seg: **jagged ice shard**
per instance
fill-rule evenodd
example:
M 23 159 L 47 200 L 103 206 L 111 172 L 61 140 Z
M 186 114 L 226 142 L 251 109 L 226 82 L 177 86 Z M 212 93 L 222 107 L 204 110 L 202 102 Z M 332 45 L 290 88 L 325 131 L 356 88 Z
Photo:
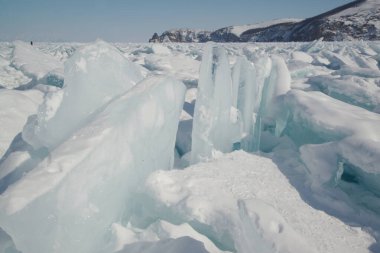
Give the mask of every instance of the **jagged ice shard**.
M 66 138 L 78 127 L 82 124 L 98 109 L 102 107 L 114 97 L 123 93 L 128 90 L 143 79 L 142 71 L 139 66 L 127 60 L 118 49 L 100 40 L 79 50 L 69 59 L 65 63 L 65 81 L 63 90 L 46 98 L 39 111 L 35 117 L 30 119 L 23 132 L 23 139 L 25 140 L 35 148 L 45 147 L 49 149 L 53 148 Z
M 91 83 L 97 87 L 94 94 L 104 105 L 81 123 L 68 122 L 70 130 L 66 130 L 63 135 L 51 142 L 42 144 L 52 147 L 48 156 L 25 176 L 10 186 L 0 197 L 0 227 L 11 237 L 18 250 L 31 253 L 72 252 L 92 253 L 97 252 L 114 252 L 114 241 L 111 226 L 125 217 L 129 201 L 133 196 L 133 192 L 141 186 L 144 179 L 151 171 L 159 169 L 171 169 L 174 157 L 175 134 L 177 130 L 179 117 L 184 100 L 185 86 L 180 82 L 170 78 L 158 76 L 147 78 L 125 93 L 122 87 L 115 87 L 113 94 L 108 93 L 103 97 L 98 97 L 115 83 L 104 82 L 92 83 L 97 80 L 106 81 L 106 75 L 126 82 L 126 86 L 132 86 L 127 74 L 121 74 L 122 68 L 108 68 L 121 63 L 111 57 L 102 63 L 107 65 L 108 74 L 100 74 L 99 78 L 82 74 L 74 75 L 68 84 L 77 86 L 74 94 L 69 92 L 66 99 L 83 108 L 89 109 L 96 101 L 90 99 L 86 101 Z M 67 63 L 68 73 L 77 67 L 78 60 L 83 63 L 82 67 L 94 75 L 97 64 L 92 67 L 90 57 L 98 57 L 90 52 L 86 57 L 73 59 Z M 66 102 L 62 101 L 55 117 L 62 117 L 60 121 L 71 113 L 77 113 L 74 119 L 90 112 L 78 108 L 79 112 L 70 111 Z M 110 49 L 105 44 L 103 54 Z M 115 94 L 117 89 L 121 94 Z M 135 74 L 133 66 L 131 70 Z
M 291 76 L 284 60 L 278 56 L 268 57 L 264 56 L 253 64 L 244 57 L 239 57 L 231 73 L 228 60 L 223 48 L 208 45 L 203 56 L 200 72 L 200 77 L 197 102 L 195 107 L 192 138 L 192 163 L 206 160 L 213 157 L 213 152 L 218 151 L 226 153 L 238 148 L 248 151 L 259 151 L 263 125 L 274 125 L 274 135 L 280 136 L 286 125 L 288 115 L 282 111 L 279 105 L 280 97 L 290 90 Z
M 203 55 L 200 71 L 198 90 L 198 95 L 194 113 L 192 139 L 192 163 L 206 160 L 212 157 L 214 152 L 229 152 L 233 150 L 233 144 L 239 140 L 239 135 L 238 112 L 235 105 L 233 104 L 232 83 L 231 72 L 226 52 L 222 47 L 217 47 L 212 44 L 208 44 Z

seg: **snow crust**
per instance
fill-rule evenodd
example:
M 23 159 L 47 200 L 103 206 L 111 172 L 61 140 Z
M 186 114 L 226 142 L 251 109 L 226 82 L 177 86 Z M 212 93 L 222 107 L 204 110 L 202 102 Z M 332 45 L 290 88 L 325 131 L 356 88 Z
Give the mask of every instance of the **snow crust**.
M 369 252 L 367 248 L 373 241 L 367 233 L 359 229 L 350 228 L 339 220 L 314 209 L 304 203 L 298 194 L 271 160 L 239 151 L 224 156 L 210 163 L 197 164 L 182 171 L 156 171 L 147 179 L 147 186 L 154 198 L 186 221 L 199 228 L 204 227 L 211 227 L 208 236 L 213 238 L 224 248 L 239 252 Z

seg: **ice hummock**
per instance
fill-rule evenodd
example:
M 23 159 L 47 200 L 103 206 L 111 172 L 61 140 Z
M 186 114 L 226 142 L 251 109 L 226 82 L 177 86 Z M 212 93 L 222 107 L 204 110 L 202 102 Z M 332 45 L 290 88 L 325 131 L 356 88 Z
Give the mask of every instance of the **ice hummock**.
M 121 94 L 132 88 L 135 84 L 143 79 L 143 76 L 140 69 L 141 67 L 127 60 L 118 49 L 102 41 L 98 41 L 95 43 L 87 46 L 79 50 L 69 59 L 65 63 L 65 83 L 62 91 L 58 91 L 53 95 L 46 97 L 45 101 L 34 118 L 30 119 L 23 132 L 23 138 L 36 149 L 43 147 L 51 149 L 69 136 L 76 129 L 86 122 L 91 115 L 95 113 L 116 96 Z

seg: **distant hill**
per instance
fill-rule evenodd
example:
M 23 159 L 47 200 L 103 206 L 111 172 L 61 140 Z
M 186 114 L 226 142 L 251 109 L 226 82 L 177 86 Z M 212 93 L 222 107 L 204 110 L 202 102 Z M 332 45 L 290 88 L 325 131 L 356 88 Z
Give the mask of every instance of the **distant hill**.
M 156 32 L 148 42 L 205 42 L 209 41 L 220 42 L 247 42 L 251 41 L 262 42 L 278 42 L 301 41 L 311 41 L 322 38 L 326 41 L 372 40 L 380 40 L 380 0 L 357 0 L 316 16 L 302 20 L 298 19 L 281 19 L 249 25 L 231 26 L 212 31 L 207 31 L 187 29 L 175 29 L 166 31 L 159 35 Z

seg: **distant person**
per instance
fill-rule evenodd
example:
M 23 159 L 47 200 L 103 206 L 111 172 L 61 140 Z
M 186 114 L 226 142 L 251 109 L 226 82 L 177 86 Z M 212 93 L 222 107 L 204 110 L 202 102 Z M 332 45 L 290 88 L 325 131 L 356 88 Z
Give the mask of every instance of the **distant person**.
M 33 41 L 30 41 L 30 45 L 33 46 Z

